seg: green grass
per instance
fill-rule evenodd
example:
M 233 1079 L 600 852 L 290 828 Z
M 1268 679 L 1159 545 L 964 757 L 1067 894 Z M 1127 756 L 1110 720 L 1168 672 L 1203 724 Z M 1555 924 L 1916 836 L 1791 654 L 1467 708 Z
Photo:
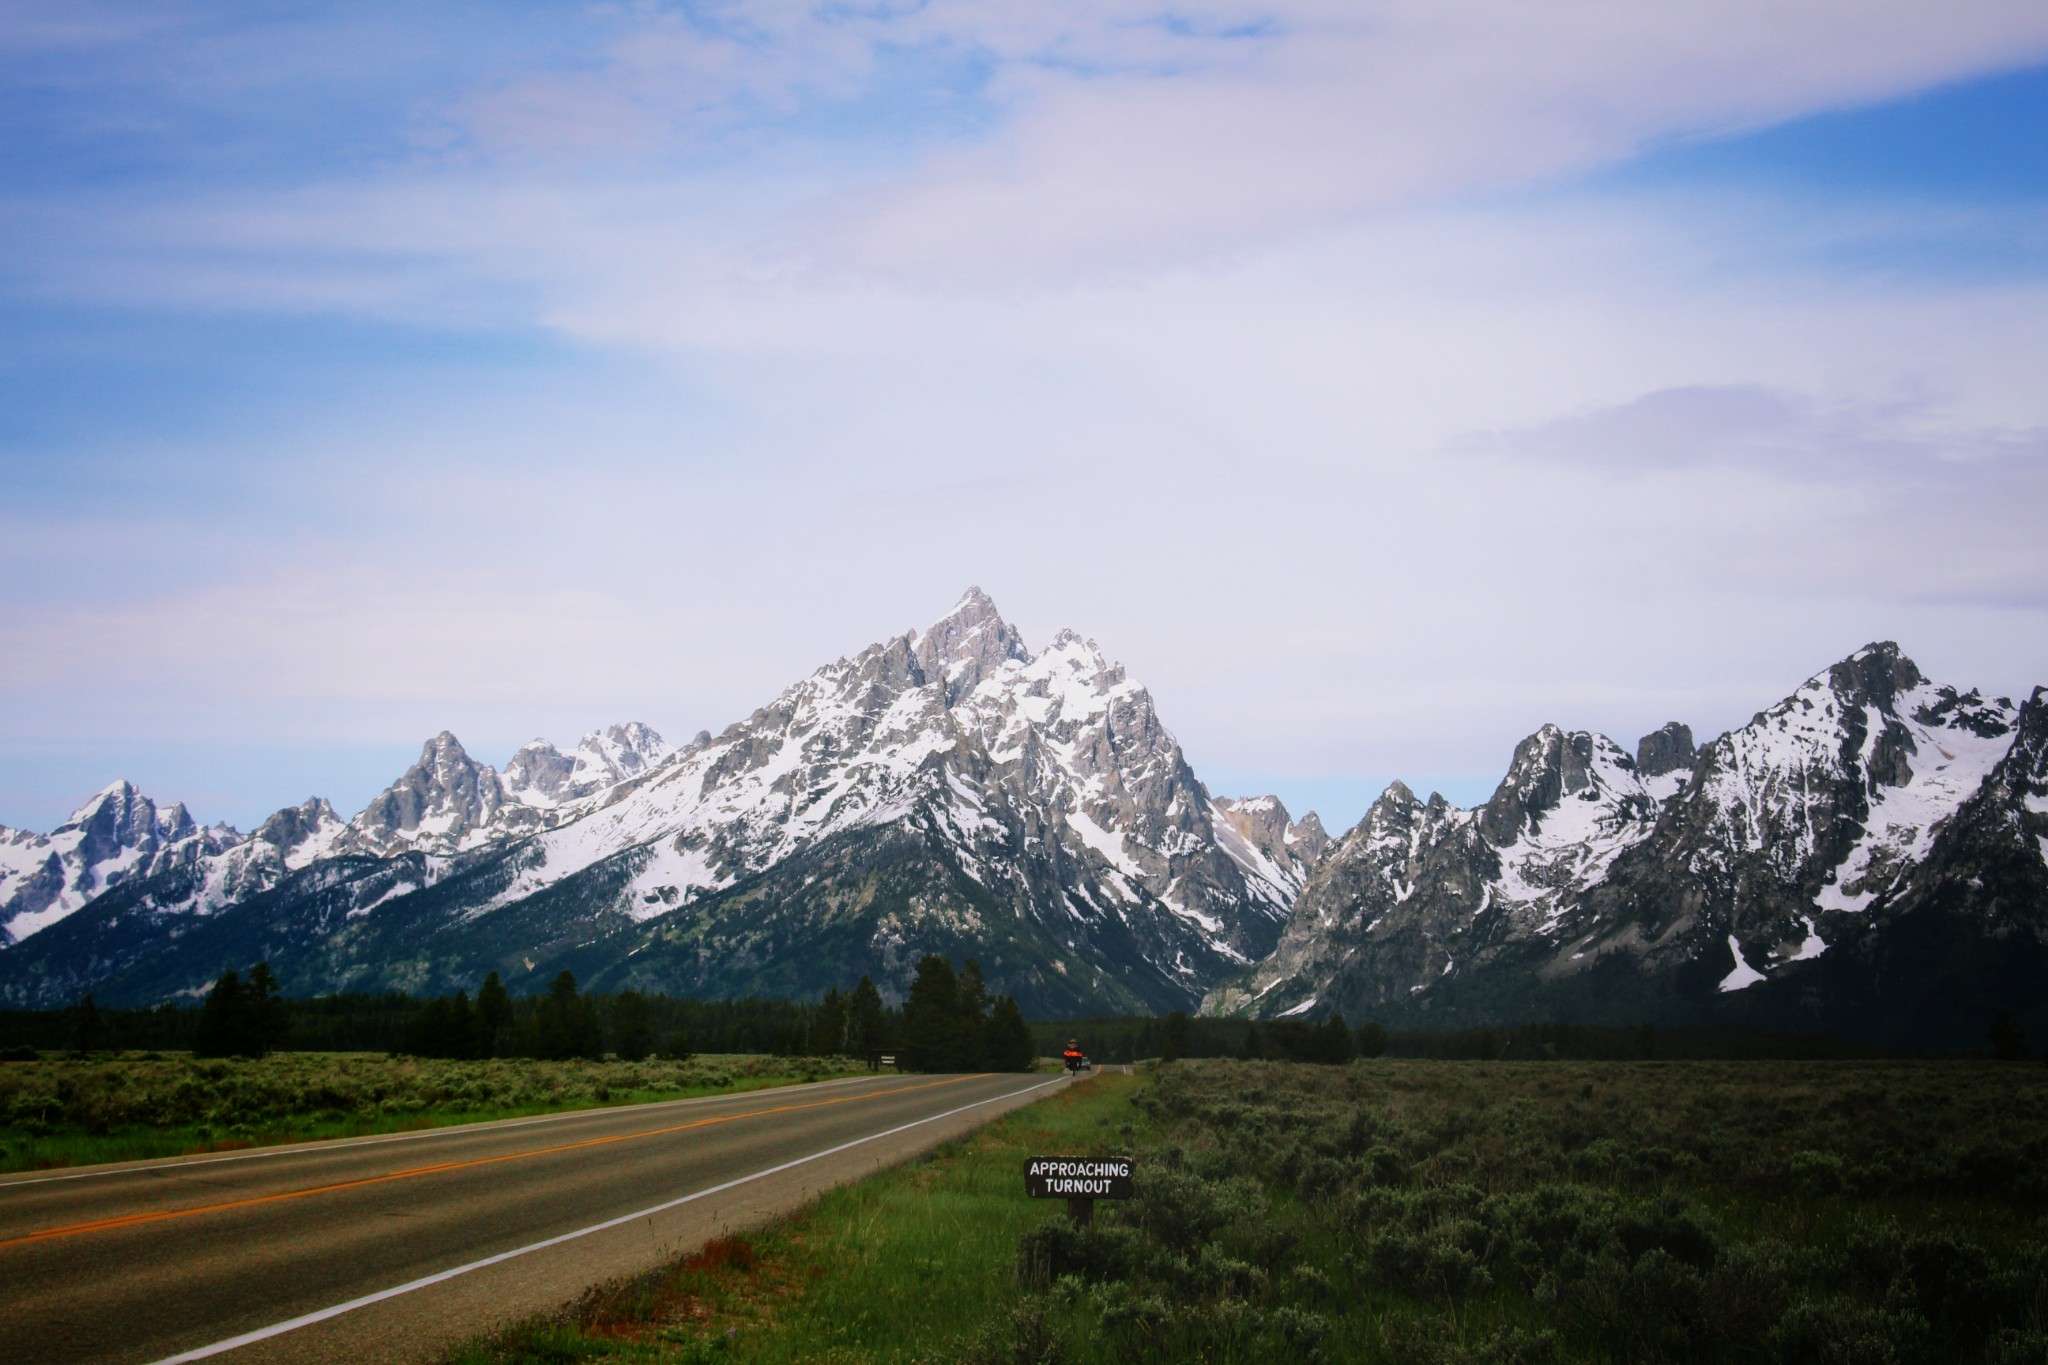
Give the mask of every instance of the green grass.
M 575 1312 L 457 1352 L 462 1365 L 590 1359 L 890 1362 L 1363 1361 L 1402 1365 L 1561 1365 L 1565 1362 L 1784 1362 L 1788 1365 L 2043 1365 L 2048 1344 L 2048 1070 L 1973 1062 L 1535 1063 L 1363 1062 L 1340 1068 L 1220 1061 L 1174 1064 L 1145 1079 L 1105 1076 L 1021 1111 L 926 1162 L 829 1195 L 787 1223 L 592 1297 Z M 1093 1228 L 1070 1228 L 1058 1206 L 1023 1198 L 1020 1161 L 1033 1151 L 1119 1151 L 1138 1157 L 1139 1198 L 1103 1206 Z
M 259 1060 L 195 1060 L 184 1054 L 130 1053 L 0 1064 L 0 1171 L 24 1171 L 383 1133 L 764 1088 L 862 1071 L 846 1059 L 798 1059 L 745 1055 L 700 1056 L 687 1062 L 645 1061 L 429 1060 L 360 1053 L 277 1053 Z
M 1131 1100 L 1138 1078 L 1102 1075 L 1021 1109 L 923 1161 L 828 1193 L 793 1219 L 746 1238 L 727 1238 L 653 1275 L 598 1291 L 565 1320 L 535 1322 L 453 1354 L 459 1365 L 592 1359 L 890 1362 L 953 1357 L 984 1324 L 1002 1320 L 1020 1298 L 1015 1271 L 1019 1241 L 1031 1229 L 1065 1216 L 1063 1201 L 1032 1201 L 1023 1196 L 1023 1160 L 1044 1152 L 1129 1150 L 1136 1134 Z

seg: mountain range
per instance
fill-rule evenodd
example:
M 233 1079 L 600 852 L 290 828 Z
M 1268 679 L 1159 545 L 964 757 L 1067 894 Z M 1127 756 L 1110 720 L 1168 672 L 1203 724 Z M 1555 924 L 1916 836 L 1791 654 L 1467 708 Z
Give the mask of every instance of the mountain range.
M 1035 654 L 978 589 L 938 621 L 823 667 L 741 721 L 676 748 L 640 723 L 591 733 L 568 753 L 537 739 L 493 770 L 444 731 L 392 785 L 346 822 L 319 797 L 277 812 L 246 837 L 114 783 L 48 836 L 0 829 L 0 1003 L 29 1006 L 190 998 L 225 967 L 267 959 L 290 991 L 451 990 L 496 969 L 514 989 L 536 989 L 566 966 L 593 988 L 808 997 L 866 974 L 893 991 L 924 952 L 977 957 L 992 985 L 1039 1015 L 1185 1008 L 1268 1017 L 1330 1012 L 1424 1027 L 1550 1019 L 1735 1023 L 1828 1030 L 1901 1045 L 1969 1045 L 1994 1007 L 2040 1022 L 2048 988 L 2048 701 L 2039 689 L 2022 704 L 1930 683 L 1893 644 L 1874 644 L 1825 670 L 1747 724 L 1701 746 L 1675 721 L 1625 749 L 1603 735 L 1545 725 L 1518 745 L 1493 797 L 1468 811 L 1393 783 L 1355 828 L 1333 841 L 1312 812 L 1295 821 L 1276 797 L 1215 797 L 1194 774 L 1147 691 L 1089 641 L 1064 630 Z

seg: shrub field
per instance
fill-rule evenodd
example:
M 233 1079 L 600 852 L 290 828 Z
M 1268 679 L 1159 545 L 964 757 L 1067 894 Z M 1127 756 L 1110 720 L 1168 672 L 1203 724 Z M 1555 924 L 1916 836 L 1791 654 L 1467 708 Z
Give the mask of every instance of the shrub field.
M 465 1360 L 682 1359 L 1043 1362 L 1360 1361 L 1424 1365 L 1541 1365 L 1548 1362 L 1809 1362 L 1813 1365 L 2044 1365 L 2048 1354 L 2048 1068 L 1987 1062 L 1355 1062 L 1343 1067 L 1219 1060 L 1174 1063 L 1135 1081 L 1108 1075 L 1013 1116 L 931 1162 L 831 1196 L 790 1224 L 593 1300 L 581 1316 L 467 1350 Z M 1138 1198 L 1102 1205 L 1092 1226 L 1071 1226 L 1058 1203 L 1023 1199 L 1022 1156 L 1056 1150 L 1136 1156 Z
M 676 1098 L 865 1071 L 845 1059 L 712 1054 L 685 1061 L 422 1060 L 365 1053 L 275 1053 L 259 1059 L 196 1060 L 185 1054 L 143 1053 L 0 1063 L 0 1172 L 136 1159 L 328 1137 L 349 1136 L 596 1106 Z

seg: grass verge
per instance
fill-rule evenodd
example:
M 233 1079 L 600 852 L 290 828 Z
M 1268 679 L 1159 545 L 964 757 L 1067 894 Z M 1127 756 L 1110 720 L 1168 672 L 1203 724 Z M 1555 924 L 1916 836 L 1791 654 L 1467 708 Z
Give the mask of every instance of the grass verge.
M 304 1141 L 371 1135 L 534 1115 L 762 1089 L 866 1071 L 846 1059 L 724 1055 L 701 1056 L 688 1061 L 429 1060 L 362 1053 L 279 1053 L 255 1060 L 197 1060 L 183 1054 L 124 1054 L 0 1064 L 0 1173 L 159 1158 Z
M 720 1239 L 690 1257 L 645 1277 L 599 1289 L 563 1319 L 532 1322 L 453 1352 L 452 1365 L 505 1365 L 582 1360 L 660 1361 L 881 1362 L 956 1359 L 986 1324 L 1003 1320 L 1019 1299 L 1016 1268 L 1019 1239 L 1048 1220 L 1065 1218 L 1064 1203 L 1026 1199 L 1022 1175 L 1025 1157 L 1048 1152 L 1113 1152 L 1133 1149 L 1143 1117 L 1130 1104 L 1140 1079 L 1105 1073 L 1019 1110 L 918 1163 L 827 1193 L 797 1216 L 754 1235 Z

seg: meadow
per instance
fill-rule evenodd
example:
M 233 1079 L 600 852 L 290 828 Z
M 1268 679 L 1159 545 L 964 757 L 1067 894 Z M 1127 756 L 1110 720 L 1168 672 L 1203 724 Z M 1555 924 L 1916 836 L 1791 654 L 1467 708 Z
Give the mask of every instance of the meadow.
M 586 1359 L 1059 1362 L 1360 1361 L 1428 1365 L 1547 1365 L 1564 1362 L 1782 1362 L 1817 1365 L 2042 1365 L 2048 1344 L 2048 1068 L 1991 1062 L 1441 1062 L 1376 1059 L 1337 1067 L 1221 1060 L 1172 1063 L 1142 1077 L 1103 1076 L 1010 1117 L 923 1163 L 829 1195 L 796 1219 L 595 1295 L 575 1313 L 462 1349 L 464 1364 Z M 1138 1195 L 1075 1227 L 1059 1204 L 1023 1198 L 1022 1159 L 1045 1151 L 1128 1153 L 1137 1159 Z
M 703 1054 L 688 1060 L 434 1060 L 365 1053 L 278 1052 L 256 1059 L 195 1059 L 188 1054 L 143 1052 L 0 1062 L 0 1172 L 178 1155 L 401 1130 L 742 1090 L 866 1071 L 848 1059 Z

